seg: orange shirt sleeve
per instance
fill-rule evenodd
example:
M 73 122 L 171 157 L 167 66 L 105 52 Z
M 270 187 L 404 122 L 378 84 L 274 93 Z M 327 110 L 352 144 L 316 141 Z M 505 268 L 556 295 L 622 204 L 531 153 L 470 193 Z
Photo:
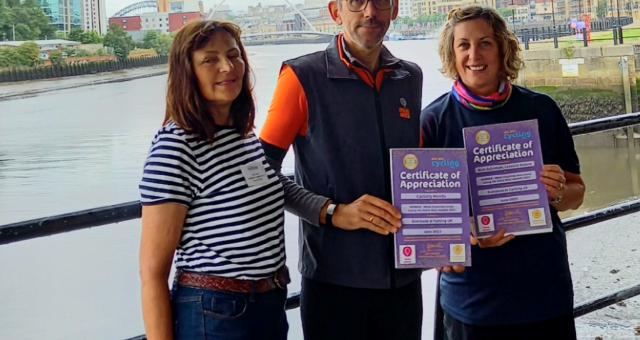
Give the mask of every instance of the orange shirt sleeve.
M 260 135 L 260 139 L 267 143 L 287 151 L 289 147 L 294 141 L 297 136 L 307 136 L 308 112 L 308 105 L 306 95 L 302 86 L 297 76 L 291 67 L 285 65 L 281 71 L 265 124 L 262 129 Z

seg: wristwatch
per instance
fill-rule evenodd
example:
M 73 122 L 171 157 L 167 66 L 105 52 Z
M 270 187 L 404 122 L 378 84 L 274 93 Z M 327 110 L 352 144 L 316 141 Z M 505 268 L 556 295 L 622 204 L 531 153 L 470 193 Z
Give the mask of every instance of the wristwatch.
M 554 205 L 560 204 L 563 200 L 563 195 L 559 194 L 555 199 L 551 201 L 551 204 L 556 204 Z
M 336 204 L 330 203 L 327 208 L 326 212 L 325 221 L 326 222 L 325 225 L 330 226 L 334 226 L 333 223 L 332 218 L 333 220 L 333 215 L 337 206 Z

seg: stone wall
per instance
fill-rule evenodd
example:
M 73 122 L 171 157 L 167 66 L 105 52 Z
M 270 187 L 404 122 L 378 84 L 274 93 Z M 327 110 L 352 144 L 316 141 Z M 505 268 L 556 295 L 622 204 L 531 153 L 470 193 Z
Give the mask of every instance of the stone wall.
M 533 50 L 523 51 L 523 58 L 526 66 L 520 73 L 516 83 L 531 88 L 544 88 L 584 90 L 585 96 L 581 95 L 574 98 L 555 98 L 567 118 L 572 121 L 576 121 L 626 113 L 625 104 L 623 74 L 621 65 L 622 57 L 627 59 L 629 79 L 628 84 L 631 97 L 631 112 L 638 112 L 638 95 L 636 85 L 640 72 L 636 67 L 640 67 L 640 58 L 636 57 L 633 44 L 601 47 L 575 47 L 544 50 Z M 612 94 L 608 96 L 599 95 L 595 96 L 589 96 L 590 90 L 596 91 L 608 91 Z M 640 57 L 640 45 L 636 48 Z
M 636 91 L 636 62 L 633 45 L 622 45 L 618 46 L 596 47 L 578 47 L 543 50 L 533 50 L 523 51 L 525 67 L 516 83 L 529 87 L 549 86 L 562 87 L 594 88 L 610 90 L 623 94 L 623 84 L 620 66 L 620 57 L 627 57 L 629 68 L 629 81 L 633 95 Z

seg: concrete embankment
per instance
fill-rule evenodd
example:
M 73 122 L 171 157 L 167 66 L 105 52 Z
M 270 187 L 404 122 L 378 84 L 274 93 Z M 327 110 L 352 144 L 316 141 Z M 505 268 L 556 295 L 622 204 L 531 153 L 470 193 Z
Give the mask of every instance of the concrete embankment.
M 622 45 L 620 46 L 570 47 L 558 49 L 524 51 L 522 56 L 526 66 L 520 73 L 517 83 L 524 86 L 549 94 L 558 102 L 565 116 L 571 121 L 579 121 L 638 111 L 638 95 L 637 82 L 640 77 L 640 49 L 636 49 L 634 45 Z
M 9 83 L 0 83 L 0 101 L 13 99 L 27 97 L 42 93 L 91 85 L 119 82 L 162 75 L 167 74 L 167 65 L 152 66 L 108 72 L 71 77 L 57 78 Z

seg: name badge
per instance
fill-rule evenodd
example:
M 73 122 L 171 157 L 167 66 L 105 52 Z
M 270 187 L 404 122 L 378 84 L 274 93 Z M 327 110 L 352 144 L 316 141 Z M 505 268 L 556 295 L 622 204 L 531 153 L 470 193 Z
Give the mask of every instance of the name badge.
M 248 164 L 241 167 L 241 171 L 244 178 L 248 186 L 258 186 L 267 184 L 269 180 L 264 168 L 262 161 L 257 161 Z

